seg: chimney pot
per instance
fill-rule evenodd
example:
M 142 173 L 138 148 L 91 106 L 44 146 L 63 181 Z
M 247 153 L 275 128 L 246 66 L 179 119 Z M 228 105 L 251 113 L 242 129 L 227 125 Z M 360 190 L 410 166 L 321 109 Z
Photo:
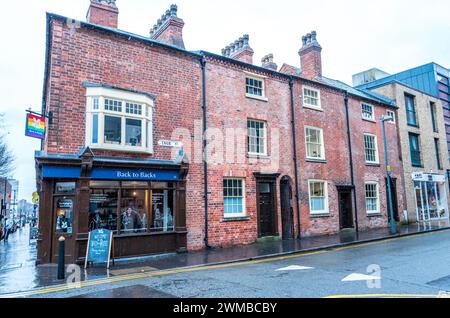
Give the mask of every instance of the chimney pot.
M 322 71 L 321 54 L 322 48 L 317 40 L 317 31 L 313 31 L 302 37 L 302 43 L 303 45 L 299 52 L 301 63 L 301 76 L 310 79 L 314 79 L 322 76 Z
M 225 56 L 239 60 L 247 63 L 252 64 L 254 51 L 250 48 L 249 43 L 249 35 L 245 34 L 232 43 L 223 50 L 222 49 L 222 54 Z
M 156 27 L 154 27 L 150 32 L 150 37 L 153 39 L 175 46 L 179 47 L 185 49 L 182 32 L 184 25 L 184 21 L 177 17 L 177 13 L 178 7 L 173 4 L 157 21 Z

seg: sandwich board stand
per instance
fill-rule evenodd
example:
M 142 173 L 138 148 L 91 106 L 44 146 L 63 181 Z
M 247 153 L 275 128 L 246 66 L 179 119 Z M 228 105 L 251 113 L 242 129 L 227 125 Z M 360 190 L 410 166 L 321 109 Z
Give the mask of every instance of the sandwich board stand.
M 111 268 L 110 267 L 111 255 L 112 253 L 112 261 L 114 266 L 114 251 L 113 232 L 105 229 L 98 229 L 90 232 L 88 237 L 88 241 L 85 262 L 85 269 L 87 268 L 89 263 L 107 263 L 107 269 Z

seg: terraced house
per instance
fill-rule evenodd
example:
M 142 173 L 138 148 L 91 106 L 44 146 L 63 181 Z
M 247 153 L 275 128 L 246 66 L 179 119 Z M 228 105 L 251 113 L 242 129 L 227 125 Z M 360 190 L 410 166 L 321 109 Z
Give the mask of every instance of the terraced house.
M 47 14 L 47 56 L 42 113 L 53 116 L 40 151 L 36 153 L 36 165 L 41 204 L 38 255 L 41 264 L 57 260 L 57 240 L 62 234 L 66 239 L 66 260 L 72 262 L 83 262 L 89 231 L 98 227 L 114 231 L 116 258 L 252 243 L 263 237 L 292 239 L 338 232 L 345 228 L 361 229 L 388 226 L 384 156 L 379 116 L 397 111 L 393 101 L 375 92 L 362 91 L 322 75 L 321 49 L 315 31 L 304 37 L 301 44 L 299 66 L 283 65 L 279 71 L 272 54 L 264 56 L 261 66 L 254 65 L 249 35 L 245 35 L 224 48 L 220 54 L 186 50 L 183 38 L 183 22 L 174 4 L 152 28 L 148 36 L 137 35 L 118 29 L 119 12 L 115 1 L 92 0 L 85 23 L 54 14 Z M 394 207 L 399 211 L 404 209 L 403 175 L 397 126 L 391 124 L 387 129 L 392 172 L 397 183 Z

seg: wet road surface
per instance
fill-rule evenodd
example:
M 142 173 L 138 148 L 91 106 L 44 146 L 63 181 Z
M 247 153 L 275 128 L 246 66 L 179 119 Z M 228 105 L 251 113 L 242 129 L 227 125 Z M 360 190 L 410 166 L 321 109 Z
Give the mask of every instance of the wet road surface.
M 370 243 L 331 250 L 313 252 L 298 256 L 293 255 L 262 260 L 161 272 L 149 273 L 147 277 L 128 276 L 116 281 L 112 280 L 56 292 L 45 291 L 41 294 L 27 295 L 33 297 L 87 297 L 91 298 L 118 297 L 152 298 L 157 297 L 203 298 L 216 297 L 222 298 L 299 297 L 324 297 L 342 295 L 349 297 L 365 295 L 371 297 L 379 296 L 392 297 L 406 296 L 429 297 L 436 297 L 441 293 L 450 291 L 450 230 L 421 235 L 401 238 L 388 241 Z

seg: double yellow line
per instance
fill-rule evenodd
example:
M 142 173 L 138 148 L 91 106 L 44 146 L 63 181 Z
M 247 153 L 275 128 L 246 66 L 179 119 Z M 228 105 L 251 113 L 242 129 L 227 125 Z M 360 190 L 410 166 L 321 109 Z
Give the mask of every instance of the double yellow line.
M 73 285 L 65 284 L 22 292 L 9 294 L 0 295 L 0 298 L 15 298 L 33 296 L 79 289 L 92 286 L 107 284 L 140 279 L 184 273 L 210 270 L 227 268 L 278 261 L 315 255 L 326 253 L 358 248 L 394 241 L 417 237 L 417 235 L 394 238 L 388 238 L 374 242 L 370 242 L 335 248 L 328 250 L 323 250 L 307 252 L 300 252 L 293 254 L 253 260 L 222 264 L 212 265 L 204 265 L 157 271 L 146 273 L 126 275 L 109 278 L 98 279 L 81 282 L 78 287 L 73 287 Z M 339 295 L 329 296 L 329 298 L 371 297 L 391 297 L 381 294 L 374 294 L 372 295 Z M 413 295 L 392 294 L 392 297 L 414 297 Z M 416 297 L 437 297 L 437 295 L 417 295 Z M 429 232 L 419 235 L 423 236 L 432 234 L 435 232 Z M 446 232 L 450 230 L 444 230 L 440 232 Z

